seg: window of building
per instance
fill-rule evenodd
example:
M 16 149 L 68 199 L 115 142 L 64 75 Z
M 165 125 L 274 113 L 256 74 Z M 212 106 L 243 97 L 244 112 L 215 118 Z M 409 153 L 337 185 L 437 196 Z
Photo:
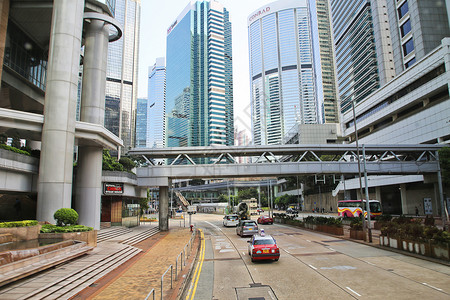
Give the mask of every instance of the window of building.
M 405 66 L 406 69 L 413 65 L 416 61 L 416 58 L 415 57 L 413 58 L 406 63 Z
M 411 39 L 410 39 L 404 44 L 403 45 L 403 50 L 404 56 L 406 56 L 411 53 L 414 49 L 414 45 L 412 37 Z
M 408 13 L 409 9 L 408 6 L 408 2 L 406 1 L 397 9 L 398 11 L 399 19 L 403 18 L 403 16 L 404 16 Z
M 411 23 L 409 18 L 407 21 L 400 26 L 401 36 L 403 37 L 411 31 Z

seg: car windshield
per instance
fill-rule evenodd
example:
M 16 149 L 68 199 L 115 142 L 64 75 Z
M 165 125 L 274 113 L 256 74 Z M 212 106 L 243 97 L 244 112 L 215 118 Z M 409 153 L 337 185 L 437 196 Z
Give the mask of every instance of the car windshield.
M 263 239 L 255 239 L 254 244 L 255 245 L 274 245 L 275 243 L 275 241 L 271 238 L 267 238 Z

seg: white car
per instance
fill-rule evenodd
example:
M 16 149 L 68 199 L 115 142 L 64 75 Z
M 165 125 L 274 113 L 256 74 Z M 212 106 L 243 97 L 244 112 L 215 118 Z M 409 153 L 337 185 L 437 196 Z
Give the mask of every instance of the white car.
M 230 214 L 232 215 L 228 215 L 224 216 L 223 221 L 223 226 L 227 227 L 232 226 L 237 226 L 239 222 L 238 215 L 234 214 Z

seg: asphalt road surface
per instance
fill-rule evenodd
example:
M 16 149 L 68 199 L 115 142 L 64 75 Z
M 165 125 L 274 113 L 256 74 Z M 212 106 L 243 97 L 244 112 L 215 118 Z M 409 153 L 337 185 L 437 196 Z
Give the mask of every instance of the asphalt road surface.
M 222 215 L 195 214 L 192 220 L 196 227 L 202 230 L 204 237 L 204 251 L 200 258 L 196 274 L 193 278 L 186 299 L 218 299 L 222 300 L 249 299 L 381 299 L 450 299 L 450 267 L 342 239 L 332 237 L 318 233 L 282 225 L 258 225 L 277 240 L 281 255 L 279 261 L 265 261 L 252 263 L 248 253 L 248 237 L 242 238 L 237 235 L 234 227 L 227 228 L 222 225 Z

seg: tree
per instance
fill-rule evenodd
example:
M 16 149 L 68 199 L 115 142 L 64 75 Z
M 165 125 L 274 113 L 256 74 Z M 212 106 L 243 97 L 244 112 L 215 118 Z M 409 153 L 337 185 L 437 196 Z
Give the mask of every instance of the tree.
M 228 202 L 228 197 L 226 195 L 220 194 L 218 198 L 218 202 L 222 202 L 222 203 L 226 202 L 224 203 Z
M 144 211 L 148 210 L 149 206 L 148 204 L 148 200 L 146 198 L 142 198 L 139 200 L 140 208 L 140 215 L 143 215 L 144 213 Z
M 121 157 L 119 160 L 119 162 L 123 167 L 126 171 L 131 172 L 132 169 L 136 167 L 136 163 L 129 158 L 127 157 Z
M 242 200 L 247 199 L 254 198 L 258 199 L 258 193 L 257 189 L 253 188 L 248 189 L 242 190 L 238 192 L 238 200 Z
M 123 165 L 119 163 L 115 158 L 111 157 L 111 156 L 108 150 L 103 150 L 103 157 L 102 166 L 102 170 L 115 171 L 124 171 Z

